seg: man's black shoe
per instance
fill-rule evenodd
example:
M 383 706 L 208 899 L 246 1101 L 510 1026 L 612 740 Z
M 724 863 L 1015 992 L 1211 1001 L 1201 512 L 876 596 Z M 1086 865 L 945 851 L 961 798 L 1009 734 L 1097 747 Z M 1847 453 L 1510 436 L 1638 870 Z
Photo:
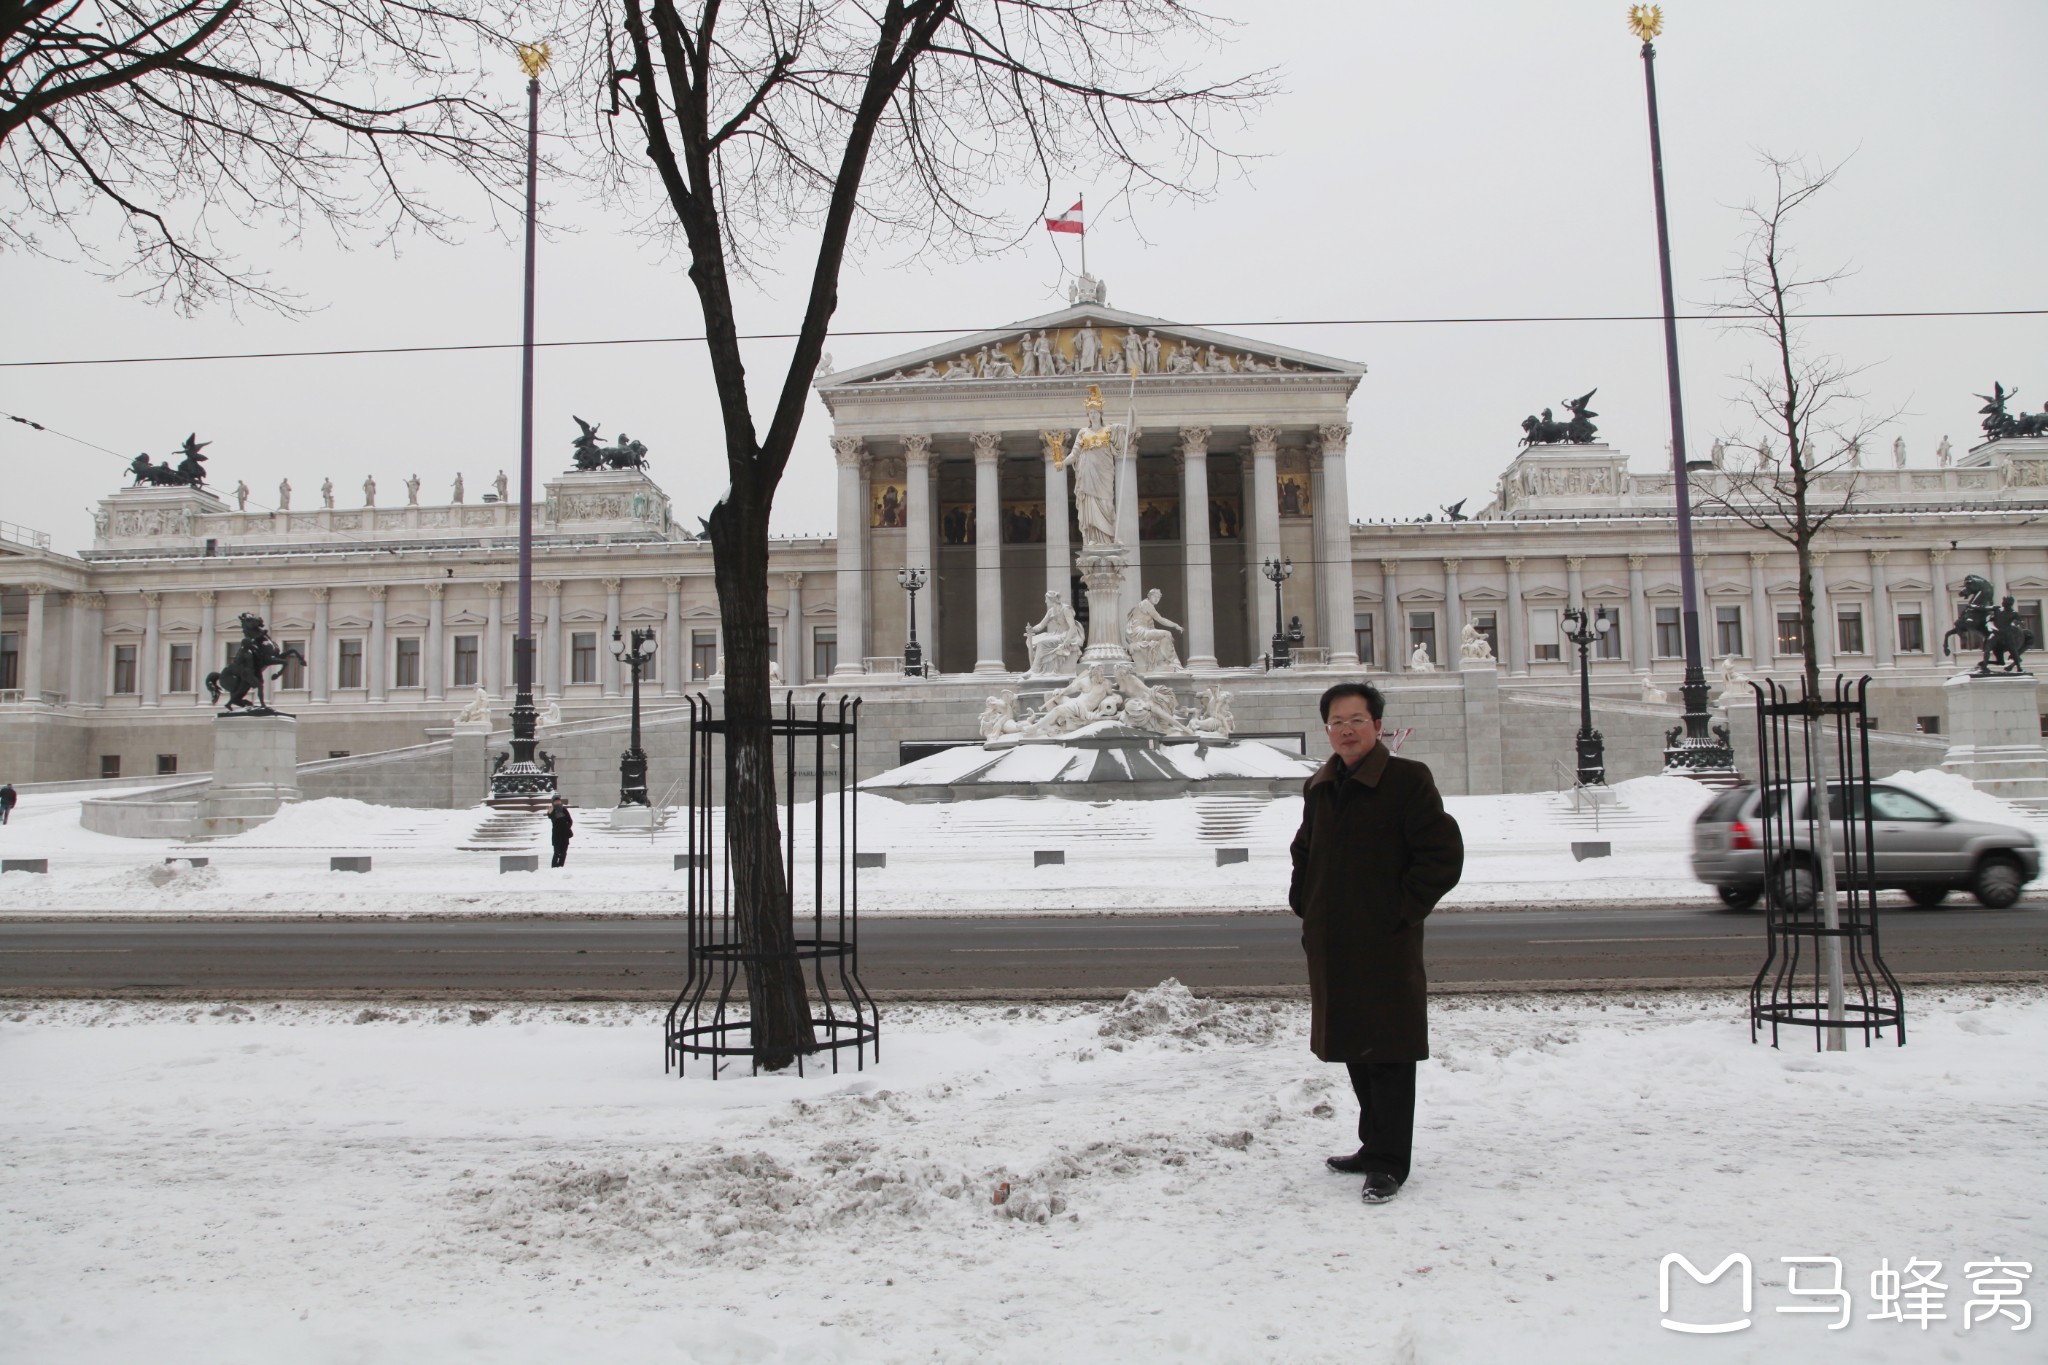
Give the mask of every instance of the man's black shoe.
M 1326 1167 L 1334 1172 L 1353 1175 L 1365 1173 L 1369 1168 L 1362 1149 L 1349 1155 L 1325 1157 Z
M 1391 1175 L 1381 1172 L 1374 1172 L 1366 1174 L 1361 1194 L 1362 1201 L 1367 1204 L 1378 1204 L 1388 1202 L 1398 1194 L 1401 1183 Z

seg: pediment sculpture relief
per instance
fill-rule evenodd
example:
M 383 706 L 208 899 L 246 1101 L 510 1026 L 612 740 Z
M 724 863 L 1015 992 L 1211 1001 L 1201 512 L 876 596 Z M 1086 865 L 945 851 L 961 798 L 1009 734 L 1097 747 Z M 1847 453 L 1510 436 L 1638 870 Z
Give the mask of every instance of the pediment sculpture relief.
M 1012 339 L 986 345 L 868 381 L 878 383 L 936 380 L 1044 378 L 1083 375 L 1234 374 L 1304 372 L 1306 367 L 1281 359 L 1160 334 L 1154 329 L 1083 326 L 1028 331 Z

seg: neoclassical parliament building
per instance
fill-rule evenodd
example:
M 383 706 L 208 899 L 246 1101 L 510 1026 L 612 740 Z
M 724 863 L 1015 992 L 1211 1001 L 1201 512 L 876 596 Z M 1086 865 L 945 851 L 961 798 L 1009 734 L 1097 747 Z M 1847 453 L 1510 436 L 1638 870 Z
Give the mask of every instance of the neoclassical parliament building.
M 833 426 L 790 473 L 837 480 L 837 536 L 776 540 L 772 552 L 774 646 L 782 687 L 862 694 L 864 775 L 931 745 L 974 740 L 984 699 L 1001 687 L 1029 694 L 1025 637 L 1051 591 L 1082 607 L 1068 449 L 1091 383 L 1130 438 L 1116 466 L 1118 541 L 1134 548 L 1125 608 L 1155 588 L 1184 662 L 1183 688 L 1220 682 L 1233 693 L 1239 733 L 1320 753 L 1314 698 L 1336 677 L 1369 675 L 1386 687 L 1409 753 L 1431 762 L 1447 792 L 1522 790 L 1555 786 L 1577 725 L 1576 662 L 1562 623 L 1567 606 L 1609 614 L 1591 669 L 1613 777 L 1654 771 L 1678 707 L 1681 597 L 1671 469 L 1602 444 L 1503 445 L 1492 500 L 1469 519 L 1358 524 L 1348 516 L 1351 470 L 1397 457 L 1358 437 L 1351 404 L 1372 404 L 1366 366 L 1107 307 L 1098 285 L 1062 311 L 817 378 Z M 454 712 L 483 692 L 507 726 L 517 597 L 517 508 L 499 490 L 420 502 L 418 487 L 363 486 L 264 511 L 210 490 L 139 485 L 103 499 L 90 548 L 65 554 L 37 531 L 0 523 L 0 781 L 164 778 L 208 769 L 214 712 L 204 688 L 252 612 L 306 658 L 283 675 L 272 701 L 298 718 L 301 763 L 377 759 L 388 772 L 445 742 Z M 1943 680 L 1958 666 L 1938 653 L 1962 579 L 1981 574 L 2038 624 L 2048 589 L 2048 439 L 2000 439 L 1949 459 L 1884 452 L 1826 490 L 1850 498 L 1815 557 L 1820 650 L 1827 669 L 1872 676 L 1877 725 L 1907 763 L 1924 748 L 1939 762 Z M 572 798 L 609 802 L 630 676 L 612 657 L 612 632 L 653 629 L 660 649 L 644 695 L 658 770 L 662 725 L 686 693 L 719 689 L 722 644 L 709 545 L 682 529 L 708 508 L 674 506 L 665 487 L 719 456 L 662 452 L 656 470 L 571 470 L 538 479 L 533 597 L 539 688 L 562 714 L 542 739 L 563 753 Z M 1800 640 L 1794 557 L 1782 540 L 1706 509 L 1694 518 L 1701 621 L 1709 652 L 1749 677 L 1795 674 Z M 925 577 L 914 602 L 928 676 L 904 676 L 912 599 L 899 580 L 907 568 Z M 1302 644 L 1286 668 L 1269 666 L 1272 635 L 1298 621 Z M 1705 463 L 1693 475 L 1698 509 L 1730 475 Z M 1489 642 L 1492 661 L 1462 658 L 1466 626 Z M 226 458 L 219 479 L 265 482 Z M 462 800 L 461 776 L 428 804 Z M 1289 568 L 1276 597 L 1267 564 Z

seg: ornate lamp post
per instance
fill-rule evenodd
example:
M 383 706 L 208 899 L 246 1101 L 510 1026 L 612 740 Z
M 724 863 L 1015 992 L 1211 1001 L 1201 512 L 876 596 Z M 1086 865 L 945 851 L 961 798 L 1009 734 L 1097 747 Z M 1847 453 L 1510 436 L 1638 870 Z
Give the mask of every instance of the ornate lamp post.
M 526 189 L 521 418 L 518 602 L 514 644 L 515 693 L 510 760 L 492 774 L 492 801 L 531 802 L 554 792 L 556 784 L 551 761 L 537 754 L 537 712 L 533 701 L 534 645 L 532 619 L 533 396 L 535 323 L 535 275 L 537 240 L 537 159 L 539 76 L 550 60 L 550 47 L 543 43 L 518 47 L 519 60 L 528 77 L 529 123 Z
M 1582 607 L 1572 607 L 1565 609 L 1564 618 L 1568 625 L 1566 636 L 1578 649 L 1581 701 L 1581 723 L 1576 740 L 1577 758 L 1577 781 L 1579 786 L 1605 786 L 1603 736 L 1593 727 L 1590 706 L 1589 667 L 1589 646 L 1612 630 L 1614 625 L 1604 606 L 1597 609 L 1591 621 Z
M 1682 629 L 1686 666 L 1681 691 L 1684 708 L 1684 737 L 1665 751 L 1665 770 L 1682 775 L 1733 770 L 1731 746 L 1709 733 L 1708 688 L 1703 666 L 1690 506 L 1689 472 L 1685 446 L 1666 203 L 1654 70 L 1655 49 L 1651 40 L 1662 31 L 1661 6 L 1636 4 L 1627 12 L 1630 29 L 1642 42 L 1641 54 L 1645 75 L 1663 311 L 1682 606 Z
M 904 651 L 904 673 L 908 676 L 923 677 L 925 671 L 921 647 L 917 639 L 916 614 L 916 595 L 927 579 L 924 570 L 911 568 L 897 570 L 898 581 L 908 594 L 908 636 Z
M 647 786 L 647 758 L 641 745 L 641 682 L 643 671 L 652 664 L 656 651 L 656 635 L 651 628 L 636 628 L 632 633 L 629 647 L 622 642 L 619 629 L 615 627 L 612 638 L 614 658 L 631 669 L 631 718 L 629 747 L 622 755 L 620 766 L 621 780 L 619 805 L 649 805 Z
M 1285 622 L 1281 585 L 1292 575 L 1291 559 L 1273 559 L 1264 562 L 1262 573 L 1273 583 L 1275 628 L 1271 643 L 1271 666 L 1275 668 L 1289 667 L 1291 663 L 1290 637 Z

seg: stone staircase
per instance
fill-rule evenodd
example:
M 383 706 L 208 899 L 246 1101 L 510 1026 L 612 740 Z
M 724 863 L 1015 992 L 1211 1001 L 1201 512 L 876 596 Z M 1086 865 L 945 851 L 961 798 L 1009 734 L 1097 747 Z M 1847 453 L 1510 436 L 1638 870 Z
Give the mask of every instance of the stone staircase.
M 1224 794 L 1197 798 L 1197 839 L 1206 844 L 1242 846 L 1249 843 L 1258 820 L 1273 803 L 1269 797 Z
M 541 837 L 545 816 L 536 810 L 516 809 L 493 809 L 466 841 L 458 846 L 460 851 L 493 852 L 524 851 L 544 842 Z

